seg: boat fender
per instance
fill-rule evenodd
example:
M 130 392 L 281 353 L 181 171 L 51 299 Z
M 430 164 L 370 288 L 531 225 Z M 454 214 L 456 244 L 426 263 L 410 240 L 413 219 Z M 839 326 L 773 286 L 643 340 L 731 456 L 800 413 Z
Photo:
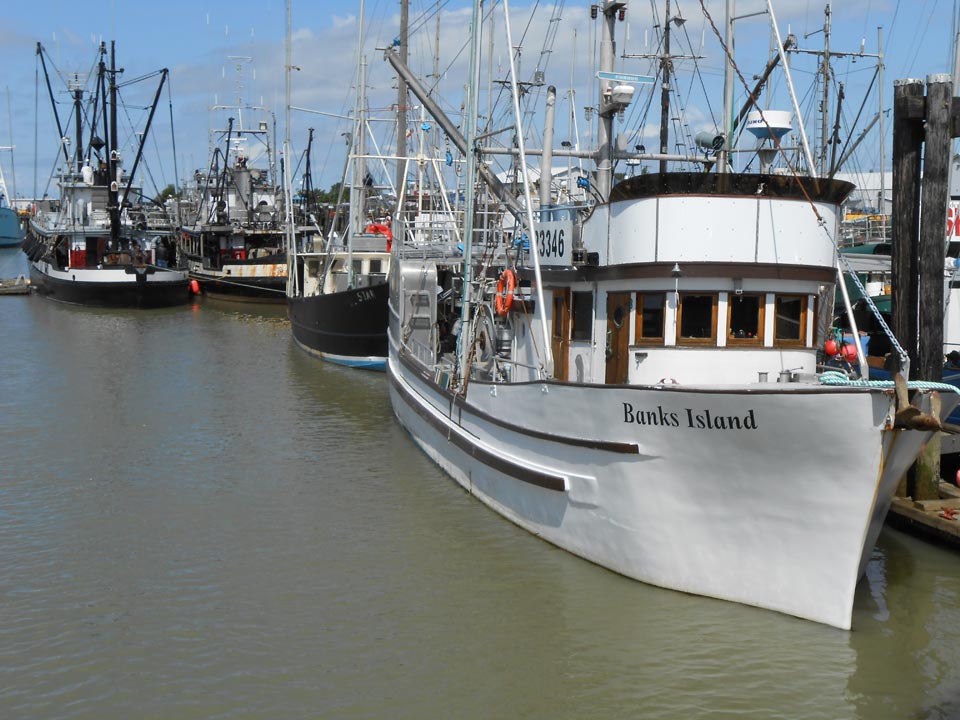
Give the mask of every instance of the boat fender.
M 191 294 L 198 295 L 200 294 L 200 286 L 198 280 L 194 279 L 190 279 L 189 288 Z
M 832 338 L 825 342 L 824 350 L 827 355 L 831 357 L 835 357 L 840 354 L 837 341 Z
M 509 312 L 512 305 L 515 287 L 516 287 L 516 274 L 509 268 L 504 270 L 499 279 L 496 290 L 495 303 L 496 313 L 501 316 L 506 316 Z
M 372 224 L 366 227 L 366 233 L 378 234 L 382 235 L 387 239 L 386 249 L 387 253 L 391 251 L 393 238 L 392 231 L 389 226 L 382 224 Z

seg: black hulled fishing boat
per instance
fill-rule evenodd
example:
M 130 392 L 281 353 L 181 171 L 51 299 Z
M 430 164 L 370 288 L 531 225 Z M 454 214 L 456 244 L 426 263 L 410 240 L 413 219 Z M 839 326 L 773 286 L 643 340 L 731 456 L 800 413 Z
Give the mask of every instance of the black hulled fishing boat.
M 285 199 L 276 177 L 272 114 L 265 108 L 245 104 L 239 96 L 236 105 L 212 107 L 215 128 L 211 133 L 212 152 L 208 168 L 194 173 L 196 205 L 182 224 L 178 243 L 191 278 L 197 280 L 203 293 L 222 300 L 281 303 L 286 301 L 287 261 L 284 244 L 283 208 Z
M 44 73 L 60 138 L 63 160 L 58 179 L 60 199 L 39 201 L 30 222 L 23 248 L 29 259 L 31 278 L 39 294 L 64 302 L 97 307 L 126 308 L 151 308 L 185 304 L 190 297 L 188 273 L 175 267 L 175 227 L 168 211 L 158 200 L 148 199 L 133 181 L 143 159 L 144 147 L 167 74 L 166 68 L 158 72 L 160 81 L 130 171 L 124 169 L 117 128 L 118 100 L 118 75 L 112 46 L 109 69 L 106 64 L 106 45 L 101 42 L 97 69 L 86 84 L 75 74 L 67 85 L 72 99 L 73 138 L 68 138 L 61 123 L 42 48 L 38 42 L 37 51 Z
M 335 363 L 353 367 L 384 371 L 386 366 L 389 291 L 387 281 L 391 258 L 392 231 L 390 225 L 391 198 L 376 187 L 373 176 L 367 169 L 364 142 L 367 118 L 363 89 L 365 60 L 360 58 L 360 86 L 350 166 L 352 171 L 349 211 L 346 228 L 338 232 L 340 218 L 335 217 L 326 235 L 300 236 L 297 241 L 300 246 L 294 256 L 292 279 L 288 286 L 288 312 L 295 342 L 308 352 Z

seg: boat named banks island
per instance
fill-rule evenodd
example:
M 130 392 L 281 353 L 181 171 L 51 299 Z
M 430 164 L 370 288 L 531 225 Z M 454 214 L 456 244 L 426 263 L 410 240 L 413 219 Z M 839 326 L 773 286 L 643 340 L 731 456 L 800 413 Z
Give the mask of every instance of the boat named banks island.
M 874 385 L 819 367 L 817 349 L 830 317 L 837 272 L 840 204 L 853 187 L 850 183 L 771 171 L 759 173 L 655 172 L 613 182 L 614 122 L 632 94 L 609 80 L 600 79 L 600 160 L 586 199 L 557 202 L 556 185 L 519 200 L 485 168 L 475 128 L 459 134 L 393 49 L 386 55 L 465 157 L 468 188 L 478 174 L 490 190 L 455 216 L 459 229 L 426 234 L 422 215 L 398 216 L 391 278 L 388 373 L 393 411 L 417 444 L 464 488 L 499 513 L 540 538 L 623 575 L 662 587 L 756 606 L 849 629 L 858 579 L 863 575 L 898 482 L 958 397 L 927 389 Z M 626 3 L 607 0 L 599 5 L 605 54 L 599 69 L 613 76 L 613 25 Z M 546 157 L 539 177 L 551 177 Z M 543 138 L 552 138 L 548 112 Z M 639 152 L 638 160 L 661 160 Z

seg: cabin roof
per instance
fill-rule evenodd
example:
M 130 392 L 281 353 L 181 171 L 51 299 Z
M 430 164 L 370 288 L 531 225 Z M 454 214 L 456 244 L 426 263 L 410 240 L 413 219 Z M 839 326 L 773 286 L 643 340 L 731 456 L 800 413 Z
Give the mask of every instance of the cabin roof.
M 856 187 L 847 181 L 781 175 L 696 173 L 690 172 L 639 174 L 615 185 L 610 194 L 609 203 L 648 197 L 669 195 L 759 196 L 764 197 L 802 200 L 808 197 L 815 202 L 841 203 Z

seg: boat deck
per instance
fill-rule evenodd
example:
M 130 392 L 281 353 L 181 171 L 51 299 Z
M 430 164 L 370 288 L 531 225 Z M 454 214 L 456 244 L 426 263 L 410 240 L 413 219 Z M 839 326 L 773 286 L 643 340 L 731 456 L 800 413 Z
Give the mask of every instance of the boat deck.
M 33 290 L 33 286 L 30 280 L 22 276 L 11 279 L 0 279 L 0 295 L 25 295 L 30 294 Z
M 941 480 L 939 487 L 940 499 L 916 501 L 908 497 L 894 497 L 886 522 L 893 527 L 923 538 L 935 541 L 955 549 L 960 549 L 960 487 Z

